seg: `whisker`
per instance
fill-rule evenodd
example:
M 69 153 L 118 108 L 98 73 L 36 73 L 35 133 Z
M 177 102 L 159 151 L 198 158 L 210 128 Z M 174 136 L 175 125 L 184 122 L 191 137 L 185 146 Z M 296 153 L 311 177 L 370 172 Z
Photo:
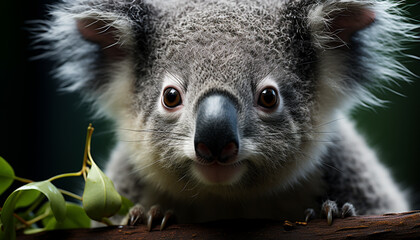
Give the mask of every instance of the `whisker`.
M 187 134 L 178 132 L 168 131 L 159 130 L 151 129 L 128 129 L 120 128 L 119 130 L 129 131 L 133 132 L 144 133 L 157 133 L 168 134 L 172 134 L 179 135 L 185 137 L 190 137 Z
M 125 142 L 150 142 L 153 140 L 147 139 L 127 140 L 122 139 L 118 141 Z M 188 140 L 188 138 L 177 138 L 171 137 L 172 140 L 184 141 L 183 142 Z M 180 144 L 182 144 L 181 142 Z
M 185 174 L 180 178 L 179 177 L 178 182 L 182 181 L 183 179 L 187 177 L 187 174 Z
M 328 167 L 341 173 L 343 173 L 343 171 L 336 167 L 327 163 L 326 162 L 321 160 L 322 161 L 318 161 L 322 164 L 321 165 Z M 298 149 L 296 148 L 298 147 L 294 147 L 296 151 L 297 150 L 299 150 L 295 153 L 301 155 L 314 161 L 316 160 L 311 156 L 310 156 L 307 154 L 303 152 Z
M 316 129 L 330 124 L 334 123 L 338 121 L 344 120 L 346 118 L 337 118 L 339 119 L 335 119 L 319 125 L 314 127 L 314 129 Z
M 100 131 L 95 131 L 94 137 L 95 136 L 99 136 L 108 135 L 115 134 L 115 130 L 106 130 L 108 131 L 102 130 L 98 130 Z
M 333 143 L 337 141 L 327 140 L 326 140 L 310 139 L 305 139 L 301 141 L 304 143 L 311 142 L 326 143 Z
M 274 133 L 264 134 L 264 136 L 287 136 L 289 134 L 303 134 L 307 133 L 316 134 L 335 134 L 335 132 L 325 132 L 309 131 L 303 131 L 299 132 L 286 132 L 288 133 L 284 132 Z
M 198 185 L 198 183 L 195 185 L 189 188 L 187 188 L 189 183 L 192 181 L 190 180 L 188 180 L 181 191 L 182 192 L 187 191 L 191 191 L 195 189 Z
M 146 165 L 141 167 L 142 168 L 138 168 L 135 170 L 140 171 L 141 171 L 156 164 L 157 162 L 158 161 L 154 161 Z
M 343 173 L 345 172 L 341 170 L 336 167 L 334 167 L 334 166 L 323 161 L 321 161 L 321 164 L 332 169 L 337 171 L 341 173 Z

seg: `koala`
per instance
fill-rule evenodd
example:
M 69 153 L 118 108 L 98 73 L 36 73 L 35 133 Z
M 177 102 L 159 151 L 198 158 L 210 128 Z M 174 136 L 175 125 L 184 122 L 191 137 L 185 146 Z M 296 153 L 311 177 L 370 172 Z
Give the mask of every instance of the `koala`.
M 406 211 L 410 209 L 408 197 L 392 178 L 388 169 L 380 163 L 375 153 L 356 130 L 347 113 L 357 105 L 379 106 L 385 103 L 370 92 L 371 88 L 384 88 L 387 82 L 407 79 L 410 73 L 397 60 L 402 44 L 413 39 L 414 26 L 402 15 L 398 1 L 384 0 L 104 0 L 72 0 L 59 3 L 51 8 L 51 19 L 46 21 L 39 40 L 49 46 L 45 56 L 57 62 L 54 74 L 61 82 L 64 90 L 82 92 L 84 100 L 92 103 L 98 115 L 113 120 L 117 142 L 105 171 L 122 195 L 137 203 L 123 222 L 132 225 L 146 223 L 150 229 L 153 222 L 162 221 L 163 227 L 171 217 L 182 223 L 193 223 L 235 218 L 307 220 L 316 215 L 325 216 L 330 224 L 334 217 Z

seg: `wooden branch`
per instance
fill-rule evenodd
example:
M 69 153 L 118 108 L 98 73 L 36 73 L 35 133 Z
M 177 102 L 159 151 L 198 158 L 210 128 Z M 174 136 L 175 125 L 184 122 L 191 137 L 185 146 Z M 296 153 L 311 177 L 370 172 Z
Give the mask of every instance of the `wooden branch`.
M 420 239 L 420 211 L 414 211 L 410 212 L 397 214 L 388 214 L 380 216 L 363 216 L 351 217 L 344 219 L 334 219 L 332 226 L 328 226 L 325 219 L 316 219 L 307 224 L 297 222 L 297 223 L 263 220 L 232 220 L 201 224 L 186 224 L 172 225 L 163 231 L 159 231 L 157 225 L 151 233 L 147 231 L 145 226 L 131 227 L 127 226 L 99 228 L 93 229 L 58 230 L 30 235 L 19 235 L 18 240 L 32 240 L 36 239 L 51 240 L 61 239 L 62 240 L 92 240 L 96 239 L 100 240 L 141 239 L 277 239 L 281 238 L 288 239 Z

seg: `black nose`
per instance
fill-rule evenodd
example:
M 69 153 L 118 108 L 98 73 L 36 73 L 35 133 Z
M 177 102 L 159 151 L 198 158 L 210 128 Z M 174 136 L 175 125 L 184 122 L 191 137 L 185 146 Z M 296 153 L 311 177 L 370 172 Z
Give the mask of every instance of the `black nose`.
M 194 141 L 196 154 L 199 160 L 208 163 L 215 161 L 223 163 L 227 163 L 235 161 L 239 149 L 237 119 L 237 110 L 232 100 L 226 96 L 218 94 L 205 97 L 198 106 L 197 113 L 195 137 Z

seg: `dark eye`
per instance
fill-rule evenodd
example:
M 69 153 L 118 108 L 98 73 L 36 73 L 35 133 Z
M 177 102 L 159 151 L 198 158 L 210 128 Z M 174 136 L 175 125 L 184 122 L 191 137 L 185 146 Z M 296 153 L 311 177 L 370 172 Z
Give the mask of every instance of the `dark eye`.
M 278 96 L 277 91 L 272 88 L 267 88 L 263 90 L 262 90 L 259 96 L 258 100 L 258 104 L 263 107 L 266 108 L 273 108 L 277 105 L 278 101 Z
M 169 87 L 167 88 L 166 88 L 163 94 L 163 102 L 166 108 L 174 108 L 182 104 L 182 100 L 179 91 L 174 88 L 170 87 Z

